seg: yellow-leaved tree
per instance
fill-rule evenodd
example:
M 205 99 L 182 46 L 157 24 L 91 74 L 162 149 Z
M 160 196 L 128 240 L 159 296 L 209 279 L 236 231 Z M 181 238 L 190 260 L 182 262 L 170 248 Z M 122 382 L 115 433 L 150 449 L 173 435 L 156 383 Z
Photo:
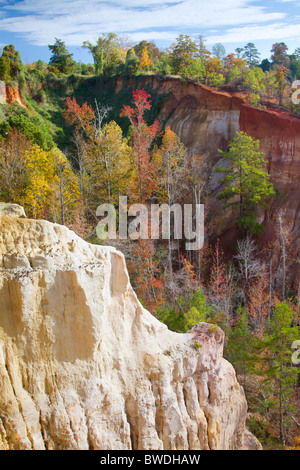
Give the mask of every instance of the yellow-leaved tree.
M 149 54 L 147 48 L 145 47 L 142 51 L 141 56 L 140 65 L 143 70 L 148 70 L 153 64 L 149 56 Z
M 25 155 L 25 163 L 28 175 L 27 185 L 24 194 L 22 202 L 29 217 L 38 218 L 43 218 L 64 224 L 67 222 L 71 223 L 76 214 L 79 209 L 80 195 L 79 182 L 77 177 L 65 155 L 57 149 L 46 151 L 42 150 L 38 145 L 34 145 Z
M 52 161 L 53 169 L 52 194 L 51 211 L 53 220 L 65 225 L 73 224 L 75 219 L 77 219 L 80 212 L 80 185 L 78 175 L 73 170 L 70 163 L 64 154 L 57 149 L 56 149 L 49 153 Z
M 130 177 L 134 171 L 131 162 L 131 150 L 127 143 L 127 141 L 122 135 L 122 131 L 115 121 L 111 121 L 104 125 L 97 137 L 89 147 L 85 157 L 85 167 L 88 174 L 89 182 L 89 201 L 92 206 L 96 206 L 100 203 L 106 202 L 113 203 L 117 203 L 120 195 L 124 196 L 130 194 Z
M 27 216 L 34 218 L 49 218 L 49 202 L 52 198 L 51 191 L 52 190 L 51 183 L 54 177 L 54 171 L 49 152 L 43 150 L 37 145 L 33 145 L 31 149 L 25 154 L 25 163 L 28 174 L 27 186 L 24 192 L 23 203 Z

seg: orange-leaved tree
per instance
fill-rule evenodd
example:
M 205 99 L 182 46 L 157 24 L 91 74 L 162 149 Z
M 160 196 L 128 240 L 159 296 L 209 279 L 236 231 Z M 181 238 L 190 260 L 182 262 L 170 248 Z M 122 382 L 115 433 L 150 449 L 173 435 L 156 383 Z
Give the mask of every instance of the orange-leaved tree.
M 155 163 L 151 157 L 150 148 L 154 140 L 158 135 L 159 121 L 155 120 L 152 125 L 148 125 L 145 121 L 144 116 L 146 110 L 150 110 L 151 106 L 150 96 L 144 89 L 140 90 L 138 89 L 133 92 L 133 99 L 134 107 L 124 104 L 120 116 L 128 117 L 133 130 L 133 161 L 137 176 L 136 189 L 138 202 L 143 203 L 147 202 L 151 196 L 157 183 L 157 177 L 156 179 L 157 169 Z

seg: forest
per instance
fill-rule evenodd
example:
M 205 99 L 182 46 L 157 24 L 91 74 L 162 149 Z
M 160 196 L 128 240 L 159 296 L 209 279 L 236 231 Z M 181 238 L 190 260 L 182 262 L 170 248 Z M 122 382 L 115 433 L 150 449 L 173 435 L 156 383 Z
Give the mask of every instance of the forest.
M 172 129 L 162 124 L 157 117 L 158 101 L 145 90 L 136 88 L 125 95 L 108 99 L 96 97 L 92 90 L 117 77 L 157 76 L 161 78 L 176 76 L 183 82 L 191 81 L 220 90 L 230 90 L 246 96 L 252 106 L 263 109 L 268 105 L 299 115 L 300 107 L 291 100 L 294 81 L 300 78 L 300 47 L 290 54 L 285 43 L 274 43 L 269 58 L 262 58 L 254 43 L 248 43 L 228 55 L 222 43 L 215 44 L 210 51 L 203 36 L 196 39 L 181 34 L 169 48 L 161 50 L 152 42 L 131 43 L 129 38 L 106 32 L 93 44 L 87 41 L 81 46 L 90 52 L 91 64 L 77 63 L 63 41 L 57 38 L 49 48 L 51 56 L 48 64 L 41 60 L 24 65 L 13 44 L 5 46 L 0 57 L 0 81 L 19 91 L 21 103 L 0 104 L 0 201 L 22 204 L 28 217 L 41 218 L 65 225 L 89 242 L 112 244 L 124 253 L 132 284 L 143 306 L 173 331 L 186 332 L 199 322 L 209 322 L 212 328 L 220 327 L 226 335 L 224 355 L 233 365 L 246 395 L 249 406 L 248 429 L 256 435 L 265 449 L 300 449 L 300 353 L 300 279 L 290 278 L 289 267 L 300 262 L 292 256 L 292 224 L 284 212 L 279 213 L 272 246 L 260 242 L 264 229 L 259 216 L 279 194 L 272 181 L 259 142 L 240 130 L 225 150 L 219 150 L 221 164 L 213 170 L 223 183 L 217 198 L 224 210 L 231 208 L 235 216 L 234 222 L 239 235 L 228 254 L 219 237 L 210 238 L 205 234 L 204 248 L 197 251 L 186 250 L 183 241 L 172 237 L 168 240 L 151 239 L 100 241 L 96 234 L 96 208 L 103 203 L 113 204 L 118 212 L 119 196 L 127 196 L 129 204 L 206 204 L 210 196 L 207 183 L 213 172 L 201 154 L 191 154 Z M 278 255 L 276 264 L 273 258 L 274 250 Z M 75 87 L 83 92 L 75 96 Z

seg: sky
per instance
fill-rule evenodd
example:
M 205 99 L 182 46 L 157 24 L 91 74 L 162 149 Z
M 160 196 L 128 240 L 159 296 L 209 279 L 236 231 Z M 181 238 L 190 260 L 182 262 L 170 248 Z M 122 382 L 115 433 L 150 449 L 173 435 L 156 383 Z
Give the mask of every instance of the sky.
M 261 54 L 261 59 L 270 58 L 272 45 L 276 42 L 285 42 L 291 54 L 300 44 L 300 0 L 115 0 L 0 0 L 0 47 L 12 43 L 20 53 L 24 63 L 28 63 L 41 59 L 48 62 L 51 54 L 47 44 L 54 44 L 56 38 L 63 40 L 69 51 L 73 53 L 75 61 L 92 62 L 89 52 L 81 47 L 85 40 L 95 43 L 100 34 L 111 32 L 128 36 L 134 44 L 142 40 L 154 41 L 159 48 L 163 49 L 170 46 L 180 34 L 187 34 L 196 39 L 201 33 L 206 39 L 206 45 L 210 50 L 214 44 L 221 42 L 224 46 L 227 53 L 234 52 L 236 47 L 243 47 L 249 42 L 253 42 Z

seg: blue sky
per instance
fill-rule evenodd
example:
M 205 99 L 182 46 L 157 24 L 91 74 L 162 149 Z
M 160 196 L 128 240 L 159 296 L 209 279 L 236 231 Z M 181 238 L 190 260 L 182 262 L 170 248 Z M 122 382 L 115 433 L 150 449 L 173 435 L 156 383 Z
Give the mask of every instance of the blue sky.
M 85 62 L 92 62 L 91 57 L 81 47 L 84 40 L 94 42 L 102 32 L 111 32 L 127 35 L 133 43 L 143 39 L 152 40 L 161 48 L 168 47 L 181 34 L 187 34 L 195 38 L 202 33 L 207 39 L 207 48 L 220 41 L 225 46 L 227 53 L 234 52 L 235 47 L 242 47 L 248 42 L 254 42 L 261 53 L 261 58 L 270 57 L 271 46 L 276 42 L 284 42 L 288 45 L 290 54 L 300 45 L 300 0 L 204 0 L 61 0 L 0 0 L 0 46 L 13 43 L 20 52 L 24 64 L 40 58 L 47 61 L 51 58 L 48 44 L 53 44 L 56 37 L 63 40 L 76 59 Z

